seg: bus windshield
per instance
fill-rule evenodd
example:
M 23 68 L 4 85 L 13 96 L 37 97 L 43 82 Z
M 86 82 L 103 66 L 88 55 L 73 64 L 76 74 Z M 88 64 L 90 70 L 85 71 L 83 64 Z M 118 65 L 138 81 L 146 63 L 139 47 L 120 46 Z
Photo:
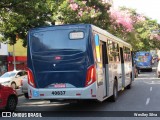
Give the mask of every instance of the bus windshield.
M 82 31 L 76 31 L 76 32 L 72 30 L 64 30 L 60 29 L 62 30 L 57 30 L 43 31 L 37 32 L 32 34 L 31 37 L 31 44 L 32 52 L 44 52 L 56 50 L 76 50 L 85 51 L 86 49 L 86 37 L 85 32 L 81 30 Z

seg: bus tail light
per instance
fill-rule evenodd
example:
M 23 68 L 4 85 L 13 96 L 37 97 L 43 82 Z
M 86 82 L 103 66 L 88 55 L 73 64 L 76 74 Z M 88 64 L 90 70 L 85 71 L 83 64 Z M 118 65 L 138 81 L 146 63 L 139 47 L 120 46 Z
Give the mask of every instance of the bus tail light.
M 28 77 L 28 84 L 35 88 L 34 77 L 32 72 L 28 67 L 27 71 Z
M 90 85 L 96 81 L 96 70 L 95 65 L 93 65 L 89 67 L 87 71 L 86 84 L 85 85 L 86 87 Z

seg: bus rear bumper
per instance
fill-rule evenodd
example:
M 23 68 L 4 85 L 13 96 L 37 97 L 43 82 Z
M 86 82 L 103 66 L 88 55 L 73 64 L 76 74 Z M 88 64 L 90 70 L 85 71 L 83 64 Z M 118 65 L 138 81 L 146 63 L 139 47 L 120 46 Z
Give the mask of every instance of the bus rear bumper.
M 97 97 L 96 92 L 97 94 L 96 87 L 96 82 L 91 85 L 87 87 L 81 88 L 64 88 L 50 89 L 52 88 L 48 89 L 39 89 L 33 88 L 33 87 L 29 85 L 28 88 L 28 92 L 30 100 L 31 99 L 45 99 L 49 100 L 56 99 L 97 99 Z

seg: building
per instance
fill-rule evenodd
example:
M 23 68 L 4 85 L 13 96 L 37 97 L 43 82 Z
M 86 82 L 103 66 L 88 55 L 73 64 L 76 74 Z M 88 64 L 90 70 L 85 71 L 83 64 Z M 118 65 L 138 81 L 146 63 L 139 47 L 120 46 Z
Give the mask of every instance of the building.
M 4 44 L 0 42 L 0 75 L 1 75 L 7 71 L 8 71 L 7 67 L 8 63 L 7 65 L 7 59 L 8 53 L 7 44 Z
M 26 58 L 27 54 L 27 48 L 23 47 L 23 41 L 19 39 L 14 46 L 12 45 L 8 45 L 8 59 L 7 57 L 8 63 L 8 71 L 10 71 L 14 70 L 14 63 L 13 50 L 13 46 L 14 48 L 15 58 L 16 70 L 22 70 L 26 69 L 27 63 L 27 56 Z

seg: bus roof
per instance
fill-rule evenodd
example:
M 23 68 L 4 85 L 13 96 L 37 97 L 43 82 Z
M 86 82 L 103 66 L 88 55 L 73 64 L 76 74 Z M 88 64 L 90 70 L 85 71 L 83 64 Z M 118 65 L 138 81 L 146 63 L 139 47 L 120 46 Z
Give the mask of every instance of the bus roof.
M 110 38 L 110 39 L 114 39 L 116 41 L 120 43 L 122 43 L 129 47 L 132 47 L 130 44 L 119 38 L 113 35 L 105 30 L 102 29 L 96 26 L 92 25 L 92 28 L 96 30 L 97 31 L 101 31 L 99 32 L 106 36 Z
M 28 31 L 34 31 L 46 29 L 49 29 L 55 27 L 61 28 L 60 27 L 62 28 L 65 27 L 70 27 L 68 28 L 72 27 L 79 28 L 77 27 L 87 26 L 91 26 L 91 24 L 65 24 L 61 25 L 54 25 L 48 26 L 44 26 L 33 28 L 32 28 Z
M 62 25 L 58 25 L 46 26 L 34 28 L 33 28 L 28 31 L 34 31 L 41 30 L 39 31 L 46 29 L 50 30 L 50 29 L 54 27 L 59 27 L 57 28 L 62 27 L 63 29 L 64 25 L 66 27 L 73 28 L 71 27 L 76 28 L 77 28 L 86 27 L 84 26 L 92 27 L 92 29 L 93 29 L 100 32 L 102 34 L 108 37 L 112 40 L 113 39 L 118 42 L 121 43 L 122 43 L 129 47 L 132 47 L 130 44 L 119 38 L 113 35 L 105 30 L 102 29 L 94 25 L 90 24 L 64 24 Z

